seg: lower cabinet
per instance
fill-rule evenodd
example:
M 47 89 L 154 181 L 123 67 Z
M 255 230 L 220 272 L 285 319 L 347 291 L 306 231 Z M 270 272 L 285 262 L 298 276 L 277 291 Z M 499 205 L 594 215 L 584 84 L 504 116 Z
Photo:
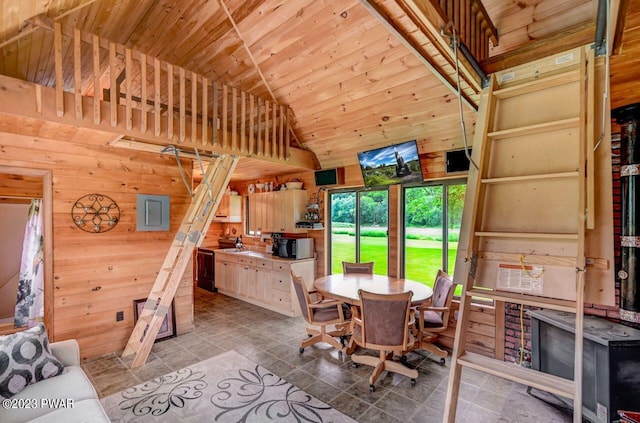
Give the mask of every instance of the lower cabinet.
M 215 259 L 216 282 L 219 292 L 290 316 L 300 315 L 301 311 L 293 287 L 290 275 L 291 269 L 298 275 L 303 276 L 310 290 L 315 278 L 315 260 L 311 259 L 295 261 L 290 261 L 279 259 L 258 258 L 236 253 L 216 252 Z

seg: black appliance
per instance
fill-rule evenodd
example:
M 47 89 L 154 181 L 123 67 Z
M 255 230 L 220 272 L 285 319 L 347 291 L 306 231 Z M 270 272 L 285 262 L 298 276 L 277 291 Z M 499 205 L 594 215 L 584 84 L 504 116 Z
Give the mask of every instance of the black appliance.
M 446 173 L 452 173 L 468 171 L 469 170 L 470 162 L 467 156 L 467 152 L 463 149 L 459 150 L 453 150 L 445 152 Z M 468 152 L 469 156 L 471 155 L 472 149 L 469 147 Z
M 217 288 L 215 286 L 215 263 L 214 252 L 210 250 L 198 248 L 196 256 L 196 280 L 197 286 L 212 292 L 217 292 Z
M 319 170 L 315 171 L 315 186 L 339 185 L 344 184 L 344 168 L 335 168 L 333 169 L 327 169 Z
M 592 422 L 613 422 L 619 420 L 617 410 L 636 410 L 639 404 L 640 386 L 640 330 L 629 327 L 594 316 L 584 316 L 584 323 L 582 410 L 583 417 Z M 531 321 L 532 369 L 573 380 L 573 371 L 575 351 L 575 314 L 550 310 L 528 311 Z M 570 406 L 571 400 L 558 397 Z
M 612 110 L 612 115 L 621 126 L 620 141 L 621 146 L 620 150 L 621 212 L 621 269 L 617 272 L 621 282 L 620 307 L 619 314 L 621 319 L 636 323 L 640 323 L 640 256 L 640 220 L 637 215 L 640 210 L 640 102 Z

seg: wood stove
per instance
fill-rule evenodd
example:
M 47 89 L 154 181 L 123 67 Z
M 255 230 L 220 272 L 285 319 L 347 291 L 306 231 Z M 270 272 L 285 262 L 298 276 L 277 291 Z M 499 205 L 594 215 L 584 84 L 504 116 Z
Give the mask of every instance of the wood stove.
M 617 410 L 637 410 L 640 404 L 640 330 L 629 327 L 594 316 L 584 316 L 583 384 L 582 389 L 583 417 L 592 422 L 613 422 L 619 420 Z M 575 314 L 548 310 L 527 311 L 531 319 L 532 369 L 573 380 L 575 319 Z M 570 405 L 571 400 L 560 398 Z

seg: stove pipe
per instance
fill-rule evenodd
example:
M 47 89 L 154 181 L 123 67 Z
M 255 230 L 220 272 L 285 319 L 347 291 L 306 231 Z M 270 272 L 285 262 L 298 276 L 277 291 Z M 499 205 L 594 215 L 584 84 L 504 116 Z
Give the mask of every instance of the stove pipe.
M 640 102 L 612 110 L 612 115 L 621 126 L 621 167 L 622 225 L 621 248 L 622 266 L 618 273 L 621 283 L 621 300 L 619 316 L 622 320 L 640 323 L 640 280 L 640 221 L 638 214 L 640 210 Z

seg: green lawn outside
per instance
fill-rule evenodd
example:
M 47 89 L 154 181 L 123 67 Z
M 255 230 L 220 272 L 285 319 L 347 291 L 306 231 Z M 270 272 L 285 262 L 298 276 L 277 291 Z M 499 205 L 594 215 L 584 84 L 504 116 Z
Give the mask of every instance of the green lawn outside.
M 437 272 L 442 266 L 442 257 L 441 242 L 434 241 L 409 239 L 411 240 L 406 240 L 406 260 L 405 273 L 407 278 L 433 286 Z M 374 273 L 386 275 L 388 266 L 387 238 L 375 237 L 361 237 L 361 261 L 375 261 Z M 332 234 L 332 273 L 342 273 L 341 261 L 351 261 L 355 261 L 355 237 L 344 234 Z M 449 242 L 449 255 L 448 259 L 449 271 L 453 272 L 457 247 L 457 242 Z

